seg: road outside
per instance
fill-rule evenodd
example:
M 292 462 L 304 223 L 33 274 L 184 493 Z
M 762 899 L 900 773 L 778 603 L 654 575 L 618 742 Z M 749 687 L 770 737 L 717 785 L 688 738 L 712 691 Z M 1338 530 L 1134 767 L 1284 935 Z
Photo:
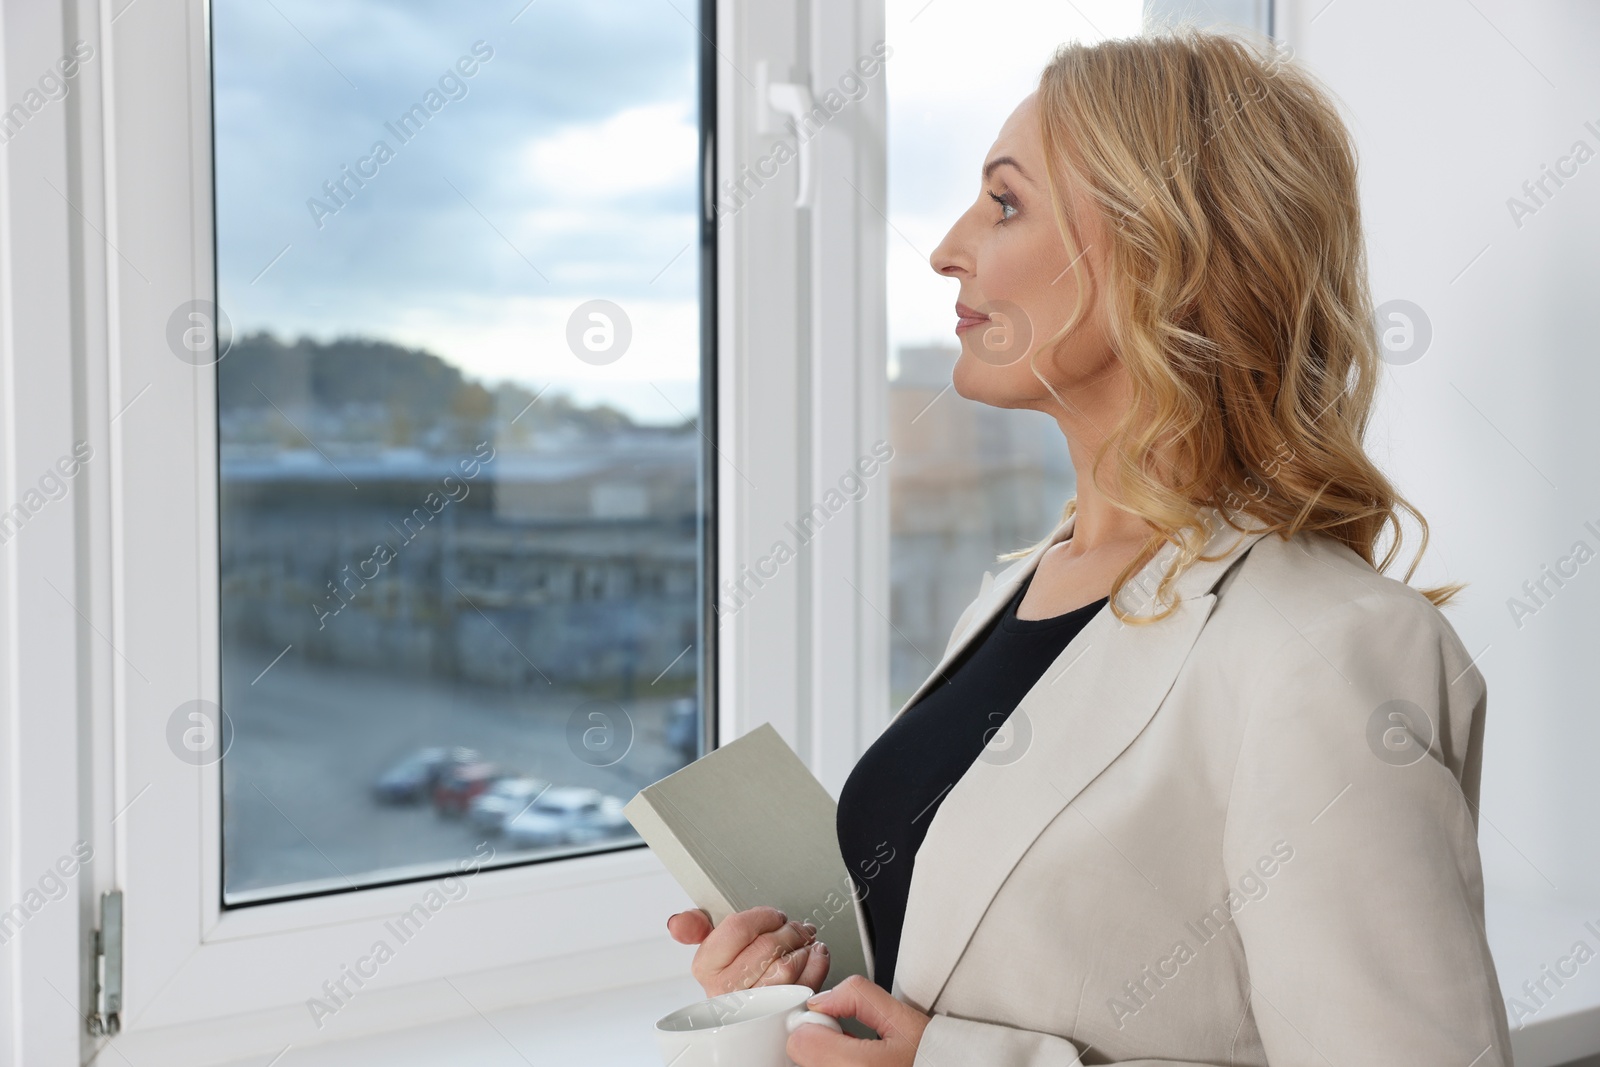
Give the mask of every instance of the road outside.
M 464 819 L 439 816 L 426 801 L 413 806 L 380 804 L 371 786 L 379 775 L 409 754 L 429 746 L 468 746 L 503 768 L 563 785 L 589 786 L 627 801 L 642 787 L 682 767 L 682 757 L 665 742 L 669 696 L 636 699 L 624 706 L 635 736 L 626 756 L 610 766 L 594 766 L 569 748 L 569 722 L 574 710 L 595 698 L 591 692 L 536 683 L 516 691 L 304 660 L 292 650 L 251 684 L 281 649 L 244 646 L 229 649 L 223 705 L 234 726 L 233 743 L 223 762 L 225 898 L 231 903 L 427 874 L 418 865 L 443 871 L 471 855 L 485 836 Z M 631 834 L 584 849 L 510 851 L 495 837 L 496 862 L 638 844 Z

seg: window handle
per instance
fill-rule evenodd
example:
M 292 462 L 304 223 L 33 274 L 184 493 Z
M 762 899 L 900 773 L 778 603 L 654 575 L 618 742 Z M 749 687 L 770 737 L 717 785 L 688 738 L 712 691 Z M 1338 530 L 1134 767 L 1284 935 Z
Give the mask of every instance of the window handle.
M 772 82 L 768 80 L 768 66 L 765 59 L 757 62 L 756 78 L 757 100 L 757 133 L 777 132 L 776 116 L 781 115 L 791 118 L 797 144 L 797 164 L 799 169 L 795 207 L 809 207 L 812 161 L 809 140 L 802 132 L 803 121 L 814 111 L 814 101 L 808 85 L 795 82 Z

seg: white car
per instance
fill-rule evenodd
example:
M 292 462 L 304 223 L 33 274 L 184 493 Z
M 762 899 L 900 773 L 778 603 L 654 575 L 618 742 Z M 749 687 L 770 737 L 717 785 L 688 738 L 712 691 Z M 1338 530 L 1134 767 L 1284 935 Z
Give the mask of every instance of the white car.
M 516 848 L 549 847 L 566 843 L 575 829 L 582 835 L 581 827 L 600 815 L 605 797 L 597 789 L 571 786 L 553 786 L 548 789 L 528 808 L 505 823 L 504 832 L 510 846 Z
M 587 819 L 569 831 L 567 841 L 574 844 L 587 844 L 602 839 L 625 836 L 632 831 L 632 825 L 623 813 L 624 800 L 616 796 L 606 795 L 601 798 L 599 809 Z
M 546 781 L 530 777 L 507 777 L 499 780 L 470 802 L 468 813 L 471 823 L 481 831 L 491 834 L 501 833 L 509 819 L 524 811 L 549 785 Z

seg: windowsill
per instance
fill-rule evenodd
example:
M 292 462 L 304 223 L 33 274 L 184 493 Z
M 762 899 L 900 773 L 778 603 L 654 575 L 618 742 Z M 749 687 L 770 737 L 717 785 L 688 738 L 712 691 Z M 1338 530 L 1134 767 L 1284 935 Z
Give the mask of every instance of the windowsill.
M 571 1064 L 577 1067 L 660 1067 L 651 1027 L 655 1019 L 702 996 L 698 984 L 686 974 L 679 977 L 554 999 L 323 1044 L 293 1047 L 292 1067 L 452 1067 L 466 1061 L 482 1067 L 516 1067 L 530 1062 Z M 1490 892 L 1487 917 L 1491 943 L 1504 996 L 1529 1001 L 1522 982 L 1536 979 L 1578 940 L 1596 941 L 1583 924 L 1600 920 L 1577 905 L 1559 905 Z M 1554 1067 L 1600 1052 L 1600 966 L 1584 966 L 1535 1014 L 1511 1030 L 1517 1067 Z M 271 1054 L 227 1061 L 214 1067 L 268 1067 L 275 1059 Z M 274 1067 L 291 1067 L 286 1056 Z
M 384 1033 L 298 1048 L 273 1067 L 455 1067 L 466 1062 L 479 1067 L 524 1067 L 528 1064 L 562 1064 L 577 1067 L 661 1067 L 652 1029 L 654 1020 L 705 995 L 695 981 L 686 975 L 680 978 L 567 997 Z M 231 1061 L 216 1067 L 266 1067 L 275 1057 L 267 1055 Z

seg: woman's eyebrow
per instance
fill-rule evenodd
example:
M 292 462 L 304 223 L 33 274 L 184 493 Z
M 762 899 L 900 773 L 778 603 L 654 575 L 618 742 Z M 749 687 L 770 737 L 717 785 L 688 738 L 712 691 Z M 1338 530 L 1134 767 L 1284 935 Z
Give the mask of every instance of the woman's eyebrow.
M 1009 156 L 1001 156 L 985 164 L 983 170 L 983 177 L 986 182 L 994 170 L 1003 165 L 1009 165 L 1016 169 L 1023 179 L 1031 183 L 1031 179 L 1026 172 L 1015 159 Z

